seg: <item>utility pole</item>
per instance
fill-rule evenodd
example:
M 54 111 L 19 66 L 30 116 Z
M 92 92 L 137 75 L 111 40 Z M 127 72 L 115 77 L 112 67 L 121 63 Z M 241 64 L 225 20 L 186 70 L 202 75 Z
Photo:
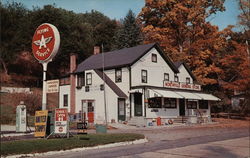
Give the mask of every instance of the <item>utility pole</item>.
M 104 71 L 105 69 L 105 63 L 104 65 L 105 60 L 104 57 L 103 44 L 101 45 L 102 55 L 102 66 L 103 68 L 102 71 L 103 69 L 102 74 L 103 78 L 104 92 L 104 102 L 105 116 L 105 120 L 106 128 L 108 126 L 107 119 L 107 113 L 106 98 L 106 80 Z

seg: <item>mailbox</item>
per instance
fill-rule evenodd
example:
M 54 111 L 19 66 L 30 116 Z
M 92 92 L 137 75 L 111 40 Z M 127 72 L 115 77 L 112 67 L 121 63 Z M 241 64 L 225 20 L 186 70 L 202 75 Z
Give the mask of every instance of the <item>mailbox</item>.
M 26 114 L 26 105 L 25 107 L 23 100 L 22 102 L 21 100 L 20 105 L 19 104 L 16 108 L 16 132 L 25 132 L 27 131 L 27 127 Z

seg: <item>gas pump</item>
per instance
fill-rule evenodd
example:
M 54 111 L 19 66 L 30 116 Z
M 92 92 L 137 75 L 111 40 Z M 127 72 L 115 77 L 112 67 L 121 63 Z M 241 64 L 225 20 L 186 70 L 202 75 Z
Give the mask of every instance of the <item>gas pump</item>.
M 16 108 L 16 132 L 26 132 L 27 130 L 26 114 L 26 105 L 25 107 L 23 100 L 22 102 L 21 100 L 20 105 L 19 104 Z

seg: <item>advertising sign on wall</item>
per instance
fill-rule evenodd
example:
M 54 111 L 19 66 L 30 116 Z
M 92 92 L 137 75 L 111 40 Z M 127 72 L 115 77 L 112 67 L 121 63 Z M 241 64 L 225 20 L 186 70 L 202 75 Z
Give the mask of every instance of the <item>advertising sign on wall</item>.
M 36 111 L 35 116 L 35 131 L 34 136 L 37 137 L 45 137 L 46 135 L 46 130 L 47 120 L 48 114 L 48 110 L 45 110 L 41 111 Z
M 59 80 L 48 80 L 47 83 L 47 93 L 55 93 L 59 92 Z
M 68 126 L 67 128 L 68 124 L 68 112 L 67 108 L 62 108 L 58 109 L 55 109 L 55 134 L 66 134 L 67 132 Z

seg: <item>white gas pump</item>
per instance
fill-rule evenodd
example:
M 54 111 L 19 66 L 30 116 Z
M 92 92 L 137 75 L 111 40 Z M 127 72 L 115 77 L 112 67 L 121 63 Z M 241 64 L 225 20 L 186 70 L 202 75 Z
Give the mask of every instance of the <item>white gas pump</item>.
M 20 105 L 17 106 L 16 111 L 16 132 L 25 132 L 27 131 L 27 127 L 26 112 L 26 105 L 25 107 L 23 100 L 22 102 L 21 100 Z

